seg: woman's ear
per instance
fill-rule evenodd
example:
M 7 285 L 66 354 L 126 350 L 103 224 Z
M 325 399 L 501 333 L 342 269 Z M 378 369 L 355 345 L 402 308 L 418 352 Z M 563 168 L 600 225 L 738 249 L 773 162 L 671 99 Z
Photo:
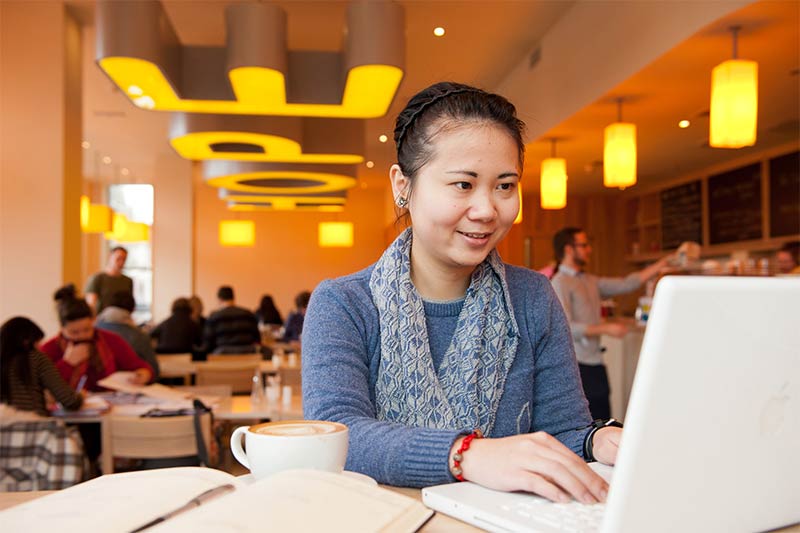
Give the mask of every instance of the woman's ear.
M 408 178 L 403 173 L 398 164 L 393 164 L 390 169 L 390 180 L 392 188 L 392 192 L 396 204 L 402 198 L 407 205 L 408 199 L 408 194 L 410 182 Z

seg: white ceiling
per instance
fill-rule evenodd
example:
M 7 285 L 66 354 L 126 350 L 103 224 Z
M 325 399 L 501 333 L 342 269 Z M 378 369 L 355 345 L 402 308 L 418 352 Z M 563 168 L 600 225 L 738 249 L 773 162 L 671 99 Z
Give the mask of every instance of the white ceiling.
M 730 39 L 725 32 L 732 23 L 743 24 L 739 56 L 758 61 L 760 70 L 759 150 L 799 138 L 800 100 L 800 1 L 761 2 L 748 6 L 706 27 L 609 91 L 600 91 L 592 102 L 576 114 L 562 117 L 556 125 L 530 141 L 526 158 L 525 191 L 538 190 L 538 165 L 551 149 L 540 137 L 556 136 L 563 139 L 558 146 L 559 155 L 567 158 L 571 194 L 602 192 L 602 130 L 617 114 L 611 97 L 626 96 L 624 116 L 639 126 L 639 172 L 641 185 L 656 183 L 732 158 L 731 151 L 702 147 L 707 137 L 707 110 L 711 67 L 730 57 Z M 476 85 L 491 90 L 497 88 L 515 66 L 524 63 L 557 21 L 569 16 L 575 2 L 521 0 L 503 1 L 440 1 L 402 0 L 406 15 L 406 75 L 388 116 L 367 121 L 367 158 L 375 161 L 375 169 L 360 168 L 360 177 L 371 187 L 384 186 L 387 168 L 394 161 L 393 143 L 380 144 L 377 139 L 382 132 L 391 137 L 394 118 L 411 95 L 432 82 L 448 79 Z M 137 180 L 151 181 L 155 158 L 174 155 L 167 141 L 168 114 L 141 110 L 131 105 L 94 64 L 93 1 L 72 2 L 85 26 L 84 131 L 93 148 L 86 150 L 85 172 L 106 180 L 119 180 L 121 167 L 129 168 Z M 339 50 L 341 42 L 346 1 L 286 1 L 277 3 L 287 11 L 289 49 Z M 224 45 L 224 1 L 165 0 L 165 9 L 183 44 L 190 45 Z M 677 122 L 686 117 L 694 123 L 686 130 L 677 129 Z M 434 26 L 444 26 L 447 34 L 439 39 L 432 34 Z M 113 162 L 105 166 L 100 159 L 107 154 Z M 736 150 L 736 157 L 754 149 Z

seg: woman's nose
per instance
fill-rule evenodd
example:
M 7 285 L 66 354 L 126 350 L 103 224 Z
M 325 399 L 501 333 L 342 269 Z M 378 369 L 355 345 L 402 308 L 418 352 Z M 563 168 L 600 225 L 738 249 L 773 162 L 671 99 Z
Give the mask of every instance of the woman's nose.
M 477 192 L 472 196 L 470 209 L 468 214 L 470 218 L 478 220 L 493 220 L 497 215 L 497 213 L 494 196 L 490 193 Z

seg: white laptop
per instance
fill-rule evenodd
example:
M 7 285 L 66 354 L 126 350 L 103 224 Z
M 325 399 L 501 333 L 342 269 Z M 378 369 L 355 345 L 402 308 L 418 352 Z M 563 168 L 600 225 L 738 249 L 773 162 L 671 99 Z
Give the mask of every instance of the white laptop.
M 800 278 L 694 277 L 664 277 L 657 286 L 625 420 L 625 427 L 606 505 L 555 504 L 530 494 L 496 492 L 471 483 L 456 483 L 423 489 L 423 502 L 433 509 L 491 531 L 698 532 L 745 532 L 762 531 L 800 522 Z

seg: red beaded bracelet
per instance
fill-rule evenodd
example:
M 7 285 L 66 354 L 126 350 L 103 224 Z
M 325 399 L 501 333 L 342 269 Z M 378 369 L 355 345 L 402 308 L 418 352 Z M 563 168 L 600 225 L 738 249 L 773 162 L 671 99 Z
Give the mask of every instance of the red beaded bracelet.
M 472 440 L 476 438 L 483 438 L 482 432 L 478 429 L 476 429 L 463 439 L 459 448 L 453 456 L 453 467 L 451 468 L 451 472 L 456 479 L 464 482 L 463 471 L 461 467 L 461 463 L 463 460 L 463 455 L 470 447 Z

